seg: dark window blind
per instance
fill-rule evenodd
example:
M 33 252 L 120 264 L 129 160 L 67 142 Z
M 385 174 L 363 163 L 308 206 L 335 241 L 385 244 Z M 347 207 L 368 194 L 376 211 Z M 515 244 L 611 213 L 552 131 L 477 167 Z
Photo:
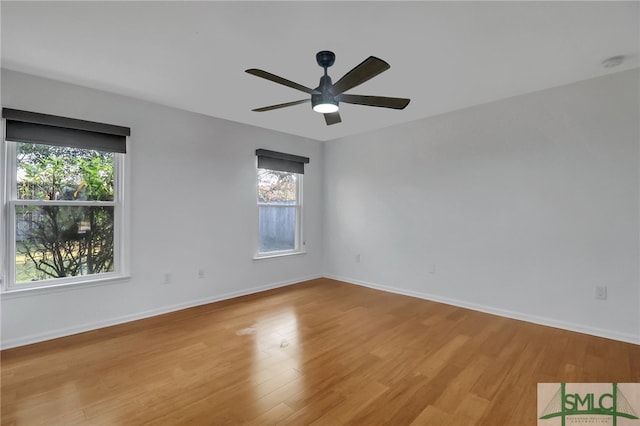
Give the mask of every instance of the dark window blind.
M 258 162 L 258 168 L 261 168 L 286 172 L 304 174 L 304 165 L 310 162 L 309 158 L 295 155 L 262 149 L 257 149 L 256 154 Z
M 130 128 L 126 127 L 56 116 L 7 108 L 2 108 L 2 115 L 6 120 L 6 139 L 15 142 L 61 146 L 121 153 L 126 153 L 126 137 L 130 135 Z

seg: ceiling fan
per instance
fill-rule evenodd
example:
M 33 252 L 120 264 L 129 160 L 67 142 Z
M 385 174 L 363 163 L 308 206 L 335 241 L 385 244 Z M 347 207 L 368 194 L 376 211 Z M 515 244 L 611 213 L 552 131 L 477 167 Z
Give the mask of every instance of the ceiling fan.
M 317 64 L 324 69 L 324 73 L 317 88 L 312 89 L 262 70 L 253 68 L 245 71 L 250 74 L 296 89 L 311 95 L 310 98 L 253 109 L 252 111 L 263 112 L 301 104 L 311 102 L 313 110 L 323 114 L 327 125 L 333 125 L 341 122 L 339 111 L 340 102 L 360 105 L 398 109 L 404 109 L 409 103 L 411 99 L 347 94 L 343 93 L 365 82 L 390 68 L 388 63 L 376 57 L 371 56 L 348 72 L 334 84 L 327 73 L 327 68 L 333 65 L 335 61 L 335 54 L 330 51 L 321 51 L 316 54 Z

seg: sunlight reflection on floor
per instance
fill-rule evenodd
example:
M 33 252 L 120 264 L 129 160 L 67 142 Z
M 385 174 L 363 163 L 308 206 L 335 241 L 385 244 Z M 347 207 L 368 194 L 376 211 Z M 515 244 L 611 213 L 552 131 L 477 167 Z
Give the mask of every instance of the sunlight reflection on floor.
M 278 402 L 288 395 L 300 397 L 304 389 L 303 377 L 301 373 L 301 366 L 302 350 L 299 344 L 299 325 L 296 311 L 292 307 L 274 314 L 260 318 L 250 328 L 254 330 L 254 352 L 252 378 L 254 395 L 253 399 L 256 403 L 256 409 L 261 412 L 274 408 Z

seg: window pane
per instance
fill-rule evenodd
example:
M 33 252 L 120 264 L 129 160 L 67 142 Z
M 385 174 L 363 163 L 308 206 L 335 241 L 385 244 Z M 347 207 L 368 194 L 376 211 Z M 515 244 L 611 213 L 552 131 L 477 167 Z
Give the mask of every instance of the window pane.
M 258 201 L 262 203 L 285 204 L 294 204 L 297 198 L 297 175 L 293 173 L 277 171 L 266 169 L 258 169 Z
M 44 200 L 77 200 L 110 201 L 114 200 L 114 153 L 93 150 L 35 144 L 17 143 L 17 193 L 19 199 Z
M 270 206 L 259 206 L 259 250 L 261 253 L 286 250 L 295 250 L 296 220 L 296 207 Z
M 96 274 L 114 271 L 114 206 L 16 206 L 16 283 L 22 283 L 57 278 Z

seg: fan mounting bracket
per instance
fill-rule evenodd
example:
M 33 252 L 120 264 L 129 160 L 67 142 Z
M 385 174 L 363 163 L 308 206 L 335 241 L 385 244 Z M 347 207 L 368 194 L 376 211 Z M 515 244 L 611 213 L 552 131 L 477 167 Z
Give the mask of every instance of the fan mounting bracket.
M 316 54 L 316 59 L 319 66 L 325 69 L 332 66 L 334 64 L 335 60 L 335 55 L 333 52 L 329 51 L 321 51 Z

